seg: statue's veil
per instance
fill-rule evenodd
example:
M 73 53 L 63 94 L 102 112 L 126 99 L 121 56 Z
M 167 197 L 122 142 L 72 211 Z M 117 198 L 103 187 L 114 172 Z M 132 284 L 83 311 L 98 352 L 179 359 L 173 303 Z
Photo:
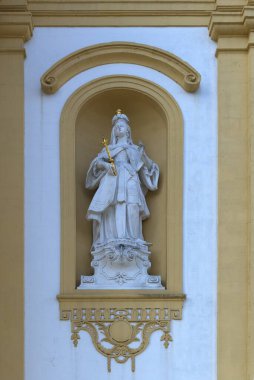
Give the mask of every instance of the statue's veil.
M 116 123 L 119 119 L 123 119 L 126 123 L 128 126 L 128 131 L 127 129 L 128 136 L 127 141 L 130 145 L 133 144 L 132 138 L 131 135 L 131 130 L 129 125 L 129 121 L 128 117 L 125 114 L 119 113 L 115 115 L 112 120 L 112 130 L 111 134 L 110 145 L 115 145 L 117 142 L 117 138 L 115 132 L 115 127 Z

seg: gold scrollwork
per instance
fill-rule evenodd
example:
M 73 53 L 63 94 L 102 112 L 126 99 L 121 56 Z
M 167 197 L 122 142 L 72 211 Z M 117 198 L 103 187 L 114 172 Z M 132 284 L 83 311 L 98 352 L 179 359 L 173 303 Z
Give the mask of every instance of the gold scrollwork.
M 151 334 L 155 331 L 160 330 L 163 332 L 161 339 L 167 349 L 172 339 L 170 332 L 170 317 L 171 313 L 167 309 L 149 308 L 117 309 L 113 308 L 109 309 L 88 309 L 74 310 L 71 314 L 71 329 L 72 333 L 71 338 L 76 348 L 80 339 L 80 332 L 85 331 L 89 333 L 92 339 L 94 345 L 98 352 L 107 358 L 107 367 L 109 372 L 111 372 L 111 362 L 113 358 L 117 363 L 122 364 L 126 362 L 130 359 L 132 371 L 135 372 L 135 358 L 145 350 L 149 343 Z

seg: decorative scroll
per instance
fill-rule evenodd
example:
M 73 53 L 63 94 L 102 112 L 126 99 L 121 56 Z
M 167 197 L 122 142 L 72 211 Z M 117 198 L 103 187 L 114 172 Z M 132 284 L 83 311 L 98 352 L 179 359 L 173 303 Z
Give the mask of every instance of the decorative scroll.
M 151 68 L 164 74 L 175 81 L 184 89 L 189 92 L 195 92 L 199 87 L 201 79 L 200 75 L 193 67 L 183 60 L 167 51 L 158 48 L 153 46 L 129 42 L 110 42 L 89 46 L 74 52 L 57 62 L 46 71 L 41 78 L 41 86 L 43 91 L 48 94 L 54 93 L 71 78 L 80 73 L 91 68 L 102 65 L 116 63 L 126 63 L 135 64 Z

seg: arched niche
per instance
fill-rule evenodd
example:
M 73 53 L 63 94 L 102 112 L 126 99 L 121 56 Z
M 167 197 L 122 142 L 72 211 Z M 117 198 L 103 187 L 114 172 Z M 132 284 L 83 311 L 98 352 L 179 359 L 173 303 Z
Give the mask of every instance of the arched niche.
M 148 192 L 146 197 L 151 214 L 150 218 L 143 222 L 143 232 L 146 240 L 153 243 L 151 249 L 152 253 L 151 257 L 152 265 L 150 273 L 155 275 L 160 273 L 164 284 L 166 280 L 166 220 L 167 216 L 165 212 L 167 197 L 167 187 L 165 174 L 167 170 L 167 120 L 161 107 L 145 94 L 130 88 L 111 88 L 94 96 L 82 106 L 76 120 L 76 140 L 75 144 L 76 174 L 76 253 L 77 257 L 76 266 L 76 278 L 80 279 L 81 274 L 91 275 L 90 266 L 91 257 L 89 253 L 92 242 L 92 236 L 91 223 L 85 219 L 85 214 L 95 192 L 84 189 L 84 179 L 90 163 L 102 148 L 101 142 L 103 137 L 109 138 L 111 133 L 111 120 L 118 105 L 128 116 L 131 122 L 133 142 L 142 140 L 148 153 L 159 165 L 161 172 L 158 192 Z
M 69 97 L 63 109 L 61 117 L 61 220 L 62 224 L 61 235 L 61 294 L 74 294 L 81 296 L 85 294 L 92 294 L 97 297 L 102 296 L 119 297 L 119 291 L 137 298 L 152 295 L 178 295 L 182 299 L 182 225 L 183 123 L 180 109 L 173 97 L 162 88 L 152 82 L 137 77 L 127 76 L 109 76 L 97 79 L 81 87 Z M 85 174 L 91 161 L 101 149 L 101 141 L 103 137 L 109 137 L 111 129 L 111 119 L 117 107 L 122 108 L 130 118 L 134 141 L 142 140 L 150 156 L 161 166 L 161 177 L 158 191 L 148 195 L 148 203 L 151 213 L 151 218 L 143 223 L 145 239 L 153 243 L 151 259 L 152 263 L 151 273 L 160 274 L 167 290 L 142 290 L 142 295 L 139 290 L 117 291 L 100 291 L 76 290 L 81 274 L 90 274 L 90 266 L 91 224 L 85 218 L 87 208 L 93 193 L 84 189 Z

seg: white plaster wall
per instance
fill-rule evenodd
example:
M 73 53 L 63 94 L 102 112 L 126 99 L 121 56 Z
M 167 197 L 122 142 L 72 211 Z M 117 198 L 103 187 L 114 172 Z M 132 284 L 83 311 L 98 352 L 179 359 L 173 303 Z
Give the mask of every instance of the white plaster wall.
M 27 56 L 25 63 L 25 334 L 25 380 L 91 380 L 154 380 L 216 380 L 216 288 L 217 238 L 216 234 L 217 140 L 217 104 L 215 45 L 210 39 L 206 28 L 36 28 L 32 39 L 26 44 Z M 112 362 L 112 374 L 106 373 L 106 359 L 96 352 L 87 333 L 82 333 L 78 348 L 74 348 L 70 339 L 70 323 L 59 321 L 59 311 L 56 297 L 60 288 L 60 198 L 59 175 L 59 119 L 62 108 L 67 99 L 78 87 L 95 78 L 114 74 L 125 74 L 136 75 L 158 83 L 172 94 L 180 106 L 184 116 L 184 291 L 187 295 L 182 321 L 175 321 L 172 325 L 173 344 L 166 351 L 160 341 L 160 332 L 153 333 L 148 349 L 136 361 L 136 372 L 131 374 L 130 363 L 120 365 Z M 55 62 L 73 51 L 92 44 L 116 40 L 138 42 L 157 46 L 177 55 L 195 67 L 202 75 L 201 89 L 195 94 L 186 93 L 182 88 L 165 76 L 151 69 L 129 64 L 104 65 L 84 72 L 69 81 L 54 95 L 44 95 L 40 89 L 40 76 Z

